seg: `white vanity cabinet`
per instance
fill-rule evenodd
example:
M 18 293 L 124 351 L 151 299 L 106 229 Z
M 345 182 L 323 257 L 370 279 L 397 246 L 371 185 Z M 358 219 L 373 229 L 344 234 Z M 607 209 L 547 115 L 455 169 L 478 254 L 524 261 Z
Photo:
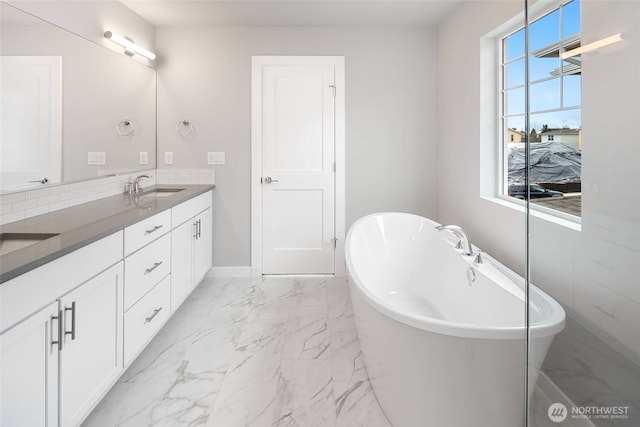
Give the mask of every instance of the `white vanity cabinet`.
M 121 347 L 122 337 L 122 232 L 118 232 L 26 273 L 0 285 L 0 341 L 2 369 L 0 373 L 0 418 L 2 426 L 76 426 L 121 373 L 123 368 Z
M 128 256 L 135 251 L 150 243 L 171 230 L 171 210 L 166 210 L 127 227 L 124 231 L 124 248 L 125 256 Z
M 162 325 L 167 321 L 170 316 L 171 311 L 170 290 L 170 277 L 168 276 L 156 286 L 130 309 L 125 314 L 125 327 L 124 358 L 126 366 L 134 359 L 159 330 Z
M 196 285 L 202 280 L 212 264 L 212 192 L 207 192 L 172 209 L 172 223 L 175 227 L 172 231 L 172 262 L 171 266 L 172 276 L 171 293 L 172 311 L 175 311 L 191 292 Z
M 123 228 L 0 284 L 0 426 L 27 426 L 58 427 L 78 426 L 158 331 L 206 273 L 212 264 L 212 191 L 207 192 L 133 223 Z
M 166 234 L 133 254 L 125 258 L 125 312 L 129 309 L 142 298 L 165 277 L 170 274 L 171 262 L 171 234 Z
M 123 268 L 120 262 L 87 282 L 60 299 L 60 306 L 64 317 L 63 332 L 63 343 L 60 360 L 60 418 L 62 426 L 77 426 L 111 385 L 120 375 L 123 369 L 122 347 L 123 333 L 122 311 L 123 307 Z
M 18 325 L 0 335 L 0 426 L 58 426 L 58 363 L 59 353 L 57 344 L 53 344 L 57 339 L 59 308 L 57 300 L 31 316 Z
M 126 228 L 125 233 L 125 270 L 124 359 L 125 365 L 129 364 L 146 345 L 169 317 L 171 310 L 170 290 L 171 278 L 171 253 L 172 241 L 170 232 L 171 228 L 171 210 L 167 210 Z

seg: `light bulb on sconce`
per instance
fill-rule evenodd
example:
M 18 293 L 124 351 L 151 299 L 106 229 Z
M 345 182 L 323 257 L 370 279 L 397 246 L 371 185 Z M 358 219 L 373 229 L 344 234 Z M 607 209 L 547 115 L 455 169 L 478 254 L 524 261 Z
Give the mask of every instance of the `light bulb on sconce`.
M 132 40 L 126 37 L 121 36 L 109 31 L 104 32 L 104 37 L 121 46 L 125 48 L 125 54 L 129 56 L 134 56 L 135 54 L 139 54 L 150 60 L 154 60 L 156 57 L 155 53 L 148 50 L 139 46 Z
M 613 35 L 582 46 L 562 53 L 560 54 L 560 58 L 564 60 L 566 59 L 599 49 L 604 47 L 624 40 L 624 33 L 618 33 Z

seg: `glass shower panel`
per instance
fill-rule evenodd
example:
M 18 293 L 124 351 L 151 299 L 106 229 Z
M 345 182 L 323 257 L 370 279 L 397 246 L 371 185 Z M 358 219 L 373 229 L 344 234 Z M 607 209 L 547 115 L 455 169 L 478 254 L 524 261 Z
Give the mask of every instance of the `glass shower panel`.
M 571 153 L 580 170 L 579 185 L 564 185 L 561 178 L 549 183 L 537 183 L 533 174 L 529 174 L 530 184 L 540 184 L 560 193 L 538 199 L 530 198 L 528 244 L 530 289 L 539 288 L 560 304 L 566 314 L 564 327 L 552 341 L 538 377 L 528 415 L 529 426 L 557 426 L 640 427 L 640 319 L 640 276 L 635 268 L 640 260 L 640 194 L 634 190 L 640 180 L 640 146 L 636 137 L 640 103 L 640 1 L 575 0 L 559 3 L 560 47 L 555 54 L 563 65 L 558 71 L 561 101 L 557 111 L 531 112 L 529 123 L 535 129 L 558 127 L 558 131 L 541 133 L 553 137 L 559 148 L 556 152 Z M 540 308 L 529 298 L 529 317 L 532 325 L 529 343 L 529 370 L 536 356 L 535 317 Z M 567 164 L 562 157 L 548 159 L 548 166 L 556 168 L 561 177 Z M 543 2 L 528 0 L 531 10 L 540 10 Z M 528 143 L 531 158 L 536 150 L 535 141 Z M 580 206 L 579 214 L 572 213 L 571 206 Z

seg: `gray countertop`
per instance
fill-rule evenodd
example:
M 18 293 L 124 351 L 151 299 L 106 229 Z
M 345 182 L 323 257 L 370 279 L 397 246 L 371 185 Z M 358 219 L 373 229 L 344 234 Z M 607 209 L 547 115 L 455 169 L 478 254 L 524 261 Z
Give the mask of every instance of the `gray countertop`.
M 25 247 L 0 256 L 0 283 L 7 281 L 120 230 L 143 219 L 163 211 L 213 189 L 214 185 L 162 185 L 145 188 L 143 192 L 136 195 L 121 194 L 0 226 L 1 233 L 49 233 L 58 235 Z M 164 188 L 184 189 L 169 196 L 159 197 L 149 195 L 157 188 Z

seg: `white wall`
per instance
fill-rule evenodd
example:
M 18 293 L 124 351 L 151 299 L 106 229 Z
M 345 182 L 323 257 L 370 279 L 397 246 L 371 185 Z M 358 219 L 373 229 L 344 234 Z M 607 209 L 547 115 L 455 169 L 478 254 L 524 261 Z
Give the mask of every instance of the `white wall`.
M 634 360 L 640 361 L 640 342 L 637 338 L 637 325 L 640 321 L 640 283 L 635 268 L 640 257 L 637 243 L 640 239 L 640 196 L 634 189 L 640 180 L 640 147 L 634 137 L 640 96 L 640 35 L 635 28 L 640 17 L 640 2 L 583 0 L 583 45 L 621 31 L 629 37 L 621 43 L 583 56 L 583 213 L 581 230 L 534 217 L 531 230 L 532 278 L 534 283 L 552 295 L 576 318 Z M 439 221 L 458 224 L 469 230 L 472 240 L 521 274 L 524 266 L 524 216 L 522 212 L 480 197 L 481 182 L 483 193 L 491 180 L 490 165 L 494 155 L 491 135 L 496 126 L 484 119 L 496 111 L 495 104 L 484 97 L 495 85 L 495 77 L 480 56 L 481 37 L 521 12 L 520 2 L 466 2 L 441 25 L 439 33 L 439 112 Z
M 216 189 L 214 193 L 214 266 L 249 266 L 250 262 L 250 78 L 252 55 L 344 55 L 346 64 L 346 220 L 347 228 L 360 216 L 376 211 L 393 210 L 412 212 L 432 217 L 437 215 L 437 42 L 435 30 L 406 28 L 200 28 L 160 28 L 157 33 L 157 47 L 162 58 L 158 67 L 158 167 L 163 167 L 163 151 L 174 151 L 174 169 L 206 168 L 206 151 L 226 151 L 226 165 L 216 167 Z M 180 138 L 175 131 L 176 123 L 183 118 L 191 119 L 197 132 L 192 137 Z
M 439 222 L 458 224 L 468 231 L 473 242 L 480 246 L 520 273 L 524 271 L 524 232 L 525 218 L 523 213 L 510 210 L 480 198 L 480 159 L 491 159 L 494 155 L 480 149 L 480 134 L 493 126 L 481 120 L 480 49 L 480 38 L 522 10 L 522 3 L 498 1 L 465 2 L 442 23 L 439 29 L 439 126 L 438 130 L 439 152 Z M 485 75 L 496 81 L 491 70 L 487 70 Z M 482 105 L 483 108 L 496 108 L 491 105 Z
M 104 38 L 104 31 L 109 30 L 115 33 L 128 36 L 141 46 L 153 51 L 155 50 L 155 27 L 117 0 L 106 1 L 94 0 L 90 1 L 24 0 L 7 0 L 6 2 L 17 8 L 29 13 L 78 35 L 115 51 L 122 52 L 122 48 Z M 136 54 L 134 60 L 153 66 L 152 62 Z

